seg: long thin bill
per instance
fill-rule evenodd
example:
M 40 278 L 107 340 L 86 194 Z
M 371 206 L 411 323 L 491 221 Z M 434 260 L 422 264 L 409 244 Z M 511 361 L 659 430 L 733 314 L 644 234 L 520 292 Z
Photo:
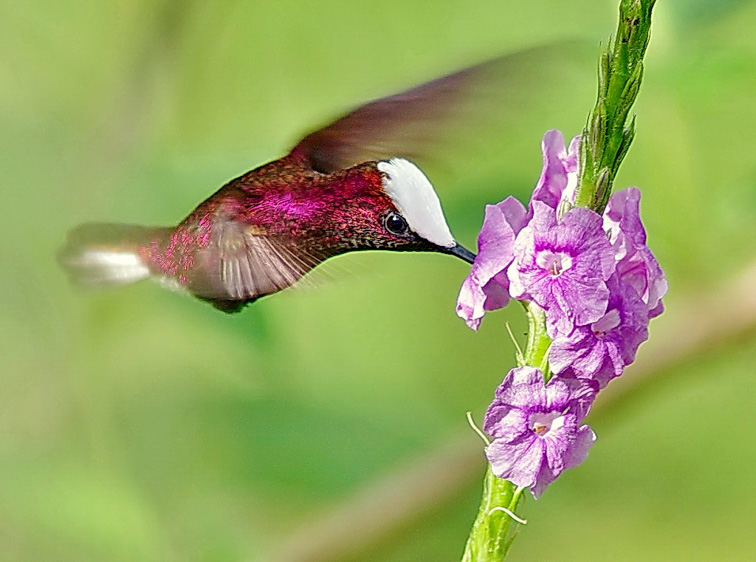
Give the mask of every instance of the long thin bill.
M 471 264 L 474 262 L 476 255 L 461 245 L 457 244 L 450 248 L 440 248 L 441 252 L 456 256 L 467 262 Z

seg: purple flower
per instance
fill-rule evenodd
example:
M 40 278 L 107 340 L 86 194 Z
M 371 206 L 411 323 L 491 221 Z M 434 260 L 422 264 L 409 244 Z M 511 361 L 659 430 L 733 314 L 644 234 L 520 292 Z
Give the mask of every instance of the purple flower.
M 534 498 L 539 498 L 547 486 L 557 478 L 562 471 L 578 465 L 586 458 L 588 450 L 597 437 L 587 425 L 580 425 L 595 397 L 596 389 L 593 384 L 576 379 L 563 379 L 555 376 L 546 385 L 541 371 L 533 367 L 520 367 L 511 370 L 496 391 L 495 400 L 487 410 L 483 430 L 495 439 L 486 449 L 486 455 L 496 476 L 504 478 L 521 487 L 530 487 Z
M 542 142 L 543 164 L 542 173 L 531 198 L 531 207 L 533 201 L 542 201 L 556 210 L 563 199 L 570 203 L 574 202 L 577 183 L 579 136 L 574 137 L 566 151 L 563 134 L 558 130 L 550 130 L 545 133 Z
M 633 286 L 649 309 L 651 318 L 659 315 L 663 310 L 661 299 L 667 291 L 667 283 L 663 272 L 656 259 L 646 245 L 646 233 L 641 221 L 639 209 L 641 193 L 638 188 L 628 188 L 611 195 L 604 216 L 604 228 L 609 234 L 610 240 L 615 250 L 617 262 L 617 271 L 622 282 Z
M 639 345 L 648 338 L 648 328 L 649 319 L 647 307 L 637 294 L 633 287 L 619 281 L 618 274 L 614 274 L 607 283 L 610 293 L 606 313 L 594 323 L 576 328 L 570 336 L 556 336 L 550 349 L 549 361 L 552 369 L 555 373 L 562 375 L 569 373 L 577 378 L 595 380 L 601 389 L 613 378 L 621 375 L 625 367 L 633 361 Z
M 478 237 L 478 253 L 468 276 L 463 283 L 457 302 L 457 315 L 464 319 L 471 329 L 477 330 L 485 312 L 502 308 L 507 305 L 510 299 L 508 290 L 509 280 L 506 274 L 506 269 L 513 260 L 513 246 L 516 234 L 523 228 L 526 220 L 526 210 L 520 202 L 511 196 L 498 204 L 486 206 L 484 222 Z
M 508 269 L 511 296 L 515 298 L 533 300 L 546 311 L 547 327 L 550 336 L 571 334 L 575 326 L 582 326 L 599 320 L 605 314 L 609 293 L 606 283 L 616 267 L 613 249 L 603 230 L 601 217 L 593 211 L 578 207 L 572 209 L 557 220 L 557 211 L 540 201 L 533 201 L 533 219 L 519 232 L 514 245 L 515 260 Z

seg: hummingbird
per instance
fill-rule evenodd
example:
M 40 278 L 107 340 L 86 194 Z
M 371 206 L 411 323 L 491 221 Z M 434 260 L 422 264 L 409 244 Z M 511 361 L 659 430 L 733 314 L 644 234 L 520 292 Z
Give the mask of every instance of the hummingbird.
M 516 57 L 518 67 L 528 56 L 521 53 L 471 67 L 405 91 L 370 102 L 301 139 L 285 156 L 260 166 L 226 183 L 174 227 L 153 227 L 121 224 L 87 223 L 72 230 L 58 258 L 75 284 L 94 287 L 123 285 L 150 278 L 167 288 L 194 296 L 225 312 L 236 312 L 260 298 L 289 288 L 326 259 L 352 251 L 369 250 L 440 252 L 472 263 L 476 256 L 453 238 L 435 189 L 423 171 L 413 162 L 413 156 L 428 149 L 439 126 L 452 115 L 459 114 L 471 92 L 479 92 L 497 81 L 489 77 L 503 75 Z M 538 56 L 544 49 L 534 49 Z

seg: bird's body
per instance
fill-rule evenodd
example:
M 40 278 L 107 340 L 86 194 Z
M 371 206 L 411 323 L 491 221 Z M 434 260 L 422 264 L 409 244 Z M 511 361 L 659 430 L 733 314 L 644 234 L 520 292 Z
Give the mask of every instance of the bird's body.
M 360 165 L 329 174 L 320 173 L 312 169 L 300 155 L 291 154 L 254 170 L 228 183 L 204 202 L 173 230 L 161 232 L 140 249 L 142 260 L 154 275 L 170 280 L 178 288 L 184 289 L 224 310 L 235 310 L 259 297 L 287 288 L 325 259 L 347 251 L 368 248 L 375 243 L 373 218 L 377 209 L 389 208 L 391 202 L 382 190 L 382 175 L 373 164 Z
M 77 284 L 92 286 L 120 285 L 151 277 L 168 288 L 191 294 L 229 313 L 259 298 L 289 287 L 322 261 L 339 254 L 357 250 L 432 251 L 453 254 L 471 263 L 475 255 L 456 243 L 450 232 L 434 189 L 422 171 L 407 159 L 430 150 L 441 123 L 451 117 L 467 119 L 471 107 L 482 108 L 479 93 L 485 91 L 500 104 L 501 77 L 518 68 L 530 68 L 548 53 L 548 49 L 536 49 L 463 70 L 395 95 L 373 101 L 303 138 L 288 154 L 232 180 L 207 199 L 175 227 L 148 227 L 108 224 L 85 224 L 73 230 L 58 258 Z
M 202 203 L 175 228 L 156 228 L 122 225 L 86 224 L 73 231 L 60 258 L 80 284 L 91 286 L 121 284 L 152 277 L 168 288 L 189 293 L 227 312 L 234 312 L 260 297 L 289 287 L 325 259 L 350 251 L 369 249 L 404 251 L 443 251 L 471 259 L 471 254 L 456 244 L 450 234 L 431 184 L 418 168 L 403 159 L 380 162 L 367 162 L 326 174 L 313 169 L 306 154 L 295 148 L 290 154 L 251 171 L 231 181 Z M 422 209 L 411 207 L 419 195 Z

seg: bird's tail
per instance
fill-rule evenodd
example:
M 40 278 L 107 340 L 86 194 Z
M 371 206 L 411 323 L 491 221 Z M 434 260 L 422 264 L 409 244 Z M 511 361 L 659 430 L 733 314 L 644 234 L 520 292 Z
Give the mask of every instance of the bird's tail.
M 83 287 L 104 287 L 128 284 L 148 278 L 152 273 L 144 258 L 145 251 L 151 243 L 168 235 L 171 229 L 167 228 L 115 224 L 89 223 L 79 226 L 70 232 L 66 244 L 58 254 L 58 260 L 67 272 L 72 282 Z

